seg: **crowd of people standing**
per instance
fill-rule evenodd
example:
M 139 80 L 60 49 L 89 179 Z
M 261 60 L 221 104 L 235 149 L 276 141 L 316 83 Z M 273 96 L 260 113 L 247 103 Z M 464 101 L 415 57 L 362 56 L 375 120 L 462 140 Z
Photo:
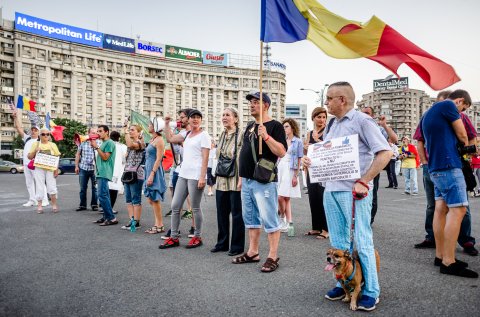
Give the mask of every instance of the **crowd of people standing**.
M 268 253 L 260 271 L 267 273 L 277 270 L 280 259 L 278 255 L 281 232 L 294 235 L 294 212 L 291 207 L 291 198 L 301 198 L 301 182 L 299 178 L 303 171 L 306 180 L 311 216 L 311 229 L 305 235 L 329 240 L 333 247 L 344 250 L 349 249 L 351 237 L 346 235 L 352 224 L 352 203 L 356 214 L 354 239 L 365 281 L 357 308 L 369 311 L 375 309 L 380 293 L 374 250 L 372 224 L 378 208 L 378 191 L 380 172 L 385 168 L 388 178 L 388 188 L 398 189 L 398 162 L 405 181 L 405 195 L 418 195 L 417 170 L 422 163 L 424 184 L 427 194 L 426 239 L 415 248 L 437 247 L 434 265 L 440 266 L 440 273 L 478 278 L 477 273 L 467 268 L 465 263 L 455 259 L 453 247 L 457 241 L 469 255 L 476 255 L 475 239 L 471 237 L 467 189 L 462 171 L 462 157 L 457 153 L 458 142 L 476 145 L 476 133 L 471 132 L 468 117 L 461 113 L 472 104 L 468 93 L 459 90 L 449 93 L 425 114 L 414 137 L 418 142 L 418 148 L 410 142 L 410 136 L 403 136 L 399 145 L 397 135 L 388 125 L 384 116 L 374 120 L 373 108 L 354 109 L 355 94 L 349 82 L 337 82 L 328 87 L 325 104 L 329 110 L 319 106 L 312 111 L 313 129 L 307 133 L 304 140 L 300 139 L 298 122 L 287 118 L 280 123 L 269 116 L 271 101 L 267 94 L 257 92 L 246 95 L 253 120 L 242 127 L 237 109 L 225 107 L 222 117 L 223 131 L 216 143 L 202 127 L 203 114 L 198 109 L 183 109 L 178 112 L 178 121 L 173 129 L 171 116 L 151 119 L 148 128 L 151 140 L 146 144 L 141 126 L 127 124 L 124 129 L 125 145 L 119 143 L 120 134 L 104 125 L 89 129 L 89 135 L 97 135 L 79 145 L 75 161 L 80 187 L 80 202 L 77 211 L 86 210 L 89 180 L 91 184 L 91 210 L 102 208 L 102 217 L 94 222 L 103 227 L 119 224 L 113 208 L 118 193 L 124 192 L 129 222 L 120 228 L 133 231 L 141 227 L 143 193 L 153 210 L 154 224 L 144 232 L 151 234 L 165 233 L 159 248 L 164 250 L 180 246 L 180 219 L 191 218 L 192 224 L 185 247 L 190 249 L 202 246 L 203 215 L 201 201 L 206 186 L 209 190 L 208 196 L 212 195 L 214 185 L 217 211 L 217 240 L 210 252 L 228 252 L 234 265 L 260 262 L 259 246 L 262 227 L 268 238 Z M 360 179 L 312 183 L 308 170 L 312 163 L 307 154 L 310 145 L 352 135 L 359 135 Z M 29 199 L 25 206 L 35 205 L 39 214 L 48 203 L 46 193 L 50 195 L 53 211 L 57 212 L 56 170 L 36 168 L 34 173 L 25 173 Z M 30 137 L 41 139 L 32 143 L 17 121 L 17 129 L 26 143 L 27 163 L 42 151 L 59 157 L 58 147 L 49 140 L 49 130 L 32 127 Z M 172 150 L 175 163 L 171 170 L 169 186 L 172 194 L 170 227 L 167 232 L 161 204 L 168 189 L 162 164 L 167 143 Z M 331 301 L 345 298 L 345 290 L 338 284 L 324 296 Z M 475 150 L 472 156 L 473 172 L 480 176 L 480 164 Z M 440 128 L 446 131 L 442 136 L 435 135 L 435 131 Z M 458 184 L 454 189 L 448 187 L 448 181 Z M 182 215 L 184 204 L 189 205 L 187 212 Z M 442 137 L 448 142 L 438 146 Z M 445 217 L 449 211 L 456 217 Z M 334 116 L 327 121 L 328 113 Z

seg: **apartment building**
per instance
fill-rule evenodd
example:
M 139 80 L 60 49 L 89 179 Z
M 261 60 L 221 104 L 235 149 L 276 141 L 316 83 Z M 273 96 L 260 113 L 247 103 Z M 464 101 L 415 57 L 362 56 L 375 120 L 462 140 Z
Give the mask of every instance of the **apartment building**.
M 210 65 L 189 61 L 171 59 L 112 50 L 69 42 L 17 30 L 13 21 L 3 20 L 0 29 L 1 126 L 0 141 L 2 150 L 10 152 L 12 141 L 15 135 L 9 102 L 19 95 L 23 95 L 37 102 L 36 110 L 42 117 L 49 111 L 53 118 L 66 118 L 78 120 L 89 126 L 101 124 L 106 124 L 114 128 L 120 128 L 132 109 L 149 117 L 157 116 L 174 115 L 182 108 L 196 108 L 204 113 L 203 126 L 213 137 L 218 138 L 222 130 L 221 116 L 224 108 L 229 107 L 238 108 L 242 123 L 252 120 L 245 95 L 259 87 L 259 57 L 228 53 L 230 61 L 229 66 Z M 279 120 L 285 116 L 285 105 L 286 83 L 284 71 L 269 70 L 263 80 L 263 87 L 272 99 L 271 112 L 272 117 Z M 24 124 L 30 126 L 24 114 Z

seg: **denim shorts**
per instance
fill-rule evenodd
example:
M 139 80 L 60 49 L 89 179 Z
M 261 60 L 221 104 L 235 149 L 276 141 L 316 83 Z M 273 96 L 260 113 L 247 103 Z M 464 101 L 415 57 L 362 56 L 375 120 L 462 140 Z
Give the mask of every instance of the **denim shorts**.
M 448 207 L 453 207 L 468 206 L 468 202 L 466 185 L 463 173 L 460 168 L 452 168 L 454 169 L 443 170 L 431 172 L 430 175 L 431 179 L 434 184 L 435 200 L 444 200 Z
M 142 190 L 144 181 L 142 178 L 142 180 L 138 180 L 134 183 L 130 184 L 124 184 L 125 194 L 126 203 L 129 204 L 136 206 L 134 205 L 141 205 Z
M 270 233 L 275 232 L 281 229 L 278 213 L 278 204 L 277 183 L 275 182 L 264 184 L 251 179 L 242 178 L 242 187 L 241 191 L 242 207 L 242 213 L 244 222 L 246 228 L 261 228 L 263 224 L 265 232 Z

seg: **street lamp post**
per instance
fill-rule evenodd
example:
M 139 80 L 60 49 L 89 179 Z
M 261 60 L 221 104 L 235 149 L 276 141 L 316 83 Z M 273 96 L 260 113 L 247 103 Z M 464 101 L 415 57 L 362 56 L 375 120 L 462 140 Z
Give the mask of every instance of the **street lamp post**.
M 321 88 L 320 92 L 312 89 L 306 88 L 300 88 L 300 90 L 305 91 L 311 91 L 318 95 L 317 104 L 320 100 L 320 105 L 323 106 L 324 104 L 324 93 L 325 89 L 330 85 L 326 84 Z

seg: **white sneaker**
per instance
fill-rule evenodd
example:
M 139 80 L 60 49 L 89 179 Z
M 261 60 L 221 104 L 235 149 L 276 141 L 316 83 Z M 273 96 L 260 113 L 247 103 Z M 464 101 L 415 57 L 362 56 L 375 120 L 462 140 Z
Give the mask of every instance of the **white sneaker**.
M 48 201 L 44 202 L 42 200 L 42 207 L 45 207 L 50 205 Z
M 34 202 L 30 200 L 31 201 L 27 201 L 29 202 L 23 204 L 22 206 L 27 207 L 34 206 L 35 203 Z
M 289 225 L 287 221 L 286 222 L 286 217 L 282 218 L 280 218 L 281 223 L 281 227 L 280 231 L 285 233 L 288 232 L 288 227 Z

